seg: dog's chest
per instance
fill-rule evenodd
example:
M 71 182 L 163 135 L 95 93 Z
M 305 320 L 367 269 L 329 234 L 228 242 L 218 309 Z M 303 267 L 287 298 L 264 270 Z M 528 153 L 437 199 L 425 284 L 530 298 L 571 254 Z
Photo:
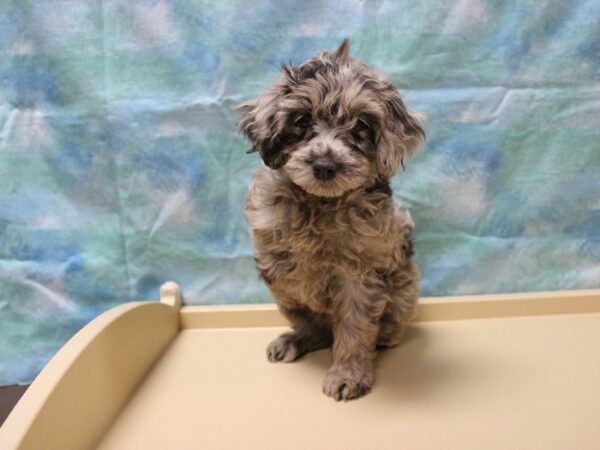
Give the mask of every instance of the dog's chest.
M 389 229 L 389 225 L 381 214 L 368 214 L 363 205 L 352 203 L 339 208 L 329 207 L 321 207 L 303 203 L 285 202 L 279 206 L 282 210 L 272 215 L 282 219 L 279 223 L 273 224 L 280 244 L 285 250 L 292 266 L 301 266 L 303 270 L 331 271 L 335 269 L 348 270 L 365 262 L 365 257 L 372 260 L 377 259 L 377 255 L 386 252 L 380 247 Z
M 263 278 L 274 292 L 279 302 L 286 298 L 302 304 L 317 312 L 326 313 L 330 300 L 338 289 L 341 281 L 350 277 L 361 279 L 369 272 L 389 269 L 394 263 L 394 249 L 398 247 L 399 234 L 395 231 L 392 199 L 382 201 L 349 203 L 338 207 L 320 207 L 285 199 L 269 202 L 250 202 L 246 212 L 253 232 L 256 262 Z

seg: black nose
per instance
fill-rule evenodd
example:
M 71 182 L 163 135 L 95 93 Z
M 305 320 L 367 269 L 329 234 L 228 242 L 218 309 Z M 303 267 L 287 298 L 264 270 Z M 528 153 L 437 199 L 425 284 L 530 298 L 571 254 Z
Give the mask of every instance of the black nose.
M 318 158 L 313 164 L 313 171 L 316 178 L 324 181 L 330 179 L 334 177 L 337 171 L 337 164 L 333 161 L 329 159 L 325 158 Z

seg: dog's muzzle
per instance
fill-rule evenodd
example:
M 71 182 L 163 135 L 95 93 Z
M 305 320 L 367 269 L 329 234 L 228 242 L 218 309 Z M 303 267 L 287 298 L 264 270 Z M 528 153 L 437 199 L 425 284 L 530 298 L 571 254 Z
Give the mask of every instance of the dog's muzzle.
M 330 159 L 326 158 L 319 158 L 313 162 L 313 170 L 314 176 L 318 179 L 322 181 L 326 181 L 332 179 L 336 174 L 338 169 L 338 165 Z

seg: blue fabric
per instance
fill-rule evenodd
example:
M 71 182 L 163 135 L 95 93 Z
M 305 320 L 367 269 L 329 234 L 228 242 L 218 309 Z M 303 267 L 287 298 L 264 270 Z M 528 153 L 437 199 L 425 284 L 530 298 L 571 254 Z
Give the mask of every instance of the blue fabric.
M 506 2 L 486 0 L 371 1 L 184 1 L 0 0 L 0 384 L 30 381 L 53 354 L 74 332 L 101 312 L 123 301 L 157 299 L 159 285 L 166 280 L 177 280 L 190 304 L 268 302 L 269 294 L 257 278 L 242 209 L 251 175 L 261 163 L 255 155 L 245 155 L 247 144 L 235 130 L 234 104 L 255 96 L 274 80 L 282 62 L 300 63 L 318 51 L 335 48 L 343 37 L 351 37 L 354 56 L 390 75 L 412 109 L 429 115 L 427 146 L 394 181 L 396 199 L 411 210 L 416 223 L 416 257 L 423 273 L 423 295 L 440 295 L 600 287 L 600 2 L 591 0 Z

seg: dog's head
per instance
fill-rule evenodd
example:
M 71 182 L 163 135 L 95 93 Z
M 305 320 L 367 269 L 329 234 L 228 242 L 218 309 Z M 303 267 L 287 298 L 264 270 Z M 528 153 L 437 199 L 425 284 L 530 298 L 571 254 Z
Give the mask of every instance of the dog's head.
M 414 153 L 424 140 L 425 135 L 420 120 L 407 110 L 396 89 L 387 79 L 350 57 L 348 39 L 336 51 L 321 53 L 298 67 L 283 66 L 279 79 L 259 97 L 240 106 L 244 113 L 239 126 L 252 143 L 254 151 L 258 151 L 264 162 L 272 169 L 284 171 L 292 182 L 310 194 L 323 197 L 337 197 L 348 191 L 371 185 L 378 180 L 387 181 L 394 175 L 403 161 Z

